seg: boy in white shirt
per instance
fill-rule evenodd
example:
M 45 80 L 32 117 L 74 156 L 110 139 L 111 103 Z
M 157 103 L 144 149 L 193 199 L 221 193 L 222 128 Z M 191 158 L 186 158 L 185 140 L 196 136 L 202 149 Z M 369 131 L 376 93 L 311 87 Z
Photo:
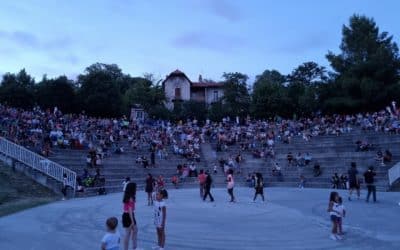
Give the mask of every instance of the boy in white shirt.
M 107 232 L 104 236 L 101 241 L 101 250 L 119 250 L 120 248 L 120 236 L 118 232 L 116 230 L 118 223 L 118 219 L 115 217 L 111 217 L 106 220 Z
M 156 194 L 156 198 L 154 202 L 154 225 L 156 226 L 158 242 L 158 246 L 152 249 L 164 250 L 165 242 L 165 234 L 166 214 L 166 205 L 164 199 L 165 198 L 167 198 L 167 194 L 165 190 L 159 190 Z

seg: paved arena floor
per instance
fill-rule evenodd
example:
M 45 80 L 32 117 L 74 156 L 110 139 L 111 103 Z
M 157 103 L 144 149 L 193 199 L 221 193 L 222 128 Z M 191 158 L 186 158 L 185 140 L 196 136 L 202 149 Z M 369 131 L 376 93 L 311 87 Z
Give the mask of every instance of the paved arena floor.
M 330 190 L 318 189 L 266 188 L 265 192 L 267 200 L 264 204 L 259 199 L 256 203 L 252 202 L 253 189 L 245 188 L 237 188 L 235 192 L 238 202 L 233 204 L 228 202 L 228 196 L 225 189 L 212 189 L 216 202 L 201 202 L 198 189 L 189 189 L 169 190 L 169 197 L 167 204 L 166 250 L 206 250 L 307 249 L 400 249 L 400 193 L 378 193 L 378 203 L 366 203 L 364 199 L 366 192 L 362 191 L 362 200 L 347 201 L 347 192 L 343 190 L 339 192 L 344 198 L 347 216 L 344 220 L 345 239 L 341 241 L 333 241 L 329 239 L 330 229 L 330 222 L 326 211 Z M 121 207 L 122 192 L 104 196 L 57 202 L 0 218 L 0 250 L 75 250 L 80 249 L 85 250 L 100 249 L 100 241 L 104 233 L 106 218 L 112 216 L 121 217 Z M 152 207 L 147 207 L 144 191 L 139 191 L 136 206 L 136 217 L 139 229 L 138 244 L 141 249 L 152 249 L 156 241 L 155 229 L 152 223 Z M 121 222 L 118 227 L 122 235 Z

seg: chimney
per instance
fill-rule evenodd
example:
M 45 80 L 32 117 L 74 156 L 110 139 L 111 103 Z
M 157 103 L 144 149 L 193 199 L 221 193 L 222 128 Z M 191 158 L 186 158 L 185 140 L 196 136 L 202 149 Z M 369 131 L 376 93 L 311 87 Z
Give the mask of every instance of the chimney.
M 203 82 L 202 75 L 200 73 L 198 80 L 200 83 Z

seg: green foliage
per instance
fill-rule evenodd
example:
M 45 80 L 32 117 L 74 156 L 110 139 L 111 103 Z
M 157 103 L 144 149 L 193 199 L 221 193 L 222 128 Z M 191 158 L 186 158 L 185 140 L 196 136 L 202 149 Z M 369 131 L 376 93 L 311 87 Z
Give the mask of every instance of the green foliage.
M 321 86 L 327 81 L 328 77 L 326 73 L 326 69 L 314 62 L 305 62 L 292 71 L 292 72 L 288 77 L 288 84 L 287 88 L 289 101 L 292 112 L 297 115 L 304 116 L 308 116 L 317 111 L 319 105 L 318 91 Z
M 239 116 L 240 117 L 246 117 L 249 113 L 251 100 L 247 84 L 248 76 L 241 73 L 236 72 L 234 73 L 223 73 L 224 83 L 224 95 L 222 105 L 223 103 L 223 109 L 226 110 L 226 113 L 233 117 Z
M 6 73 L 3 77 L 1 84 L 0 91 L 0 101 L 3 103 L 14 107 L 29 108 L 33 107 L 34 103 L 33 89 L 35 84 L 34 80 L 30 75 L 26 73 L 25 69 L 23 69 L 17 74 Z
M 123 115 L 122 105 L 121 84 L 123 76 L 122 72 L 115 63 L 110 65 L 106 64 L 96 63 L 86 68 L 85 73 L 78 76 L 78 83 L 80 87 L 78 94 L 79 98 L 81 101 L 81 106 L 89 115 L 98 116 L 102 116 L 113 117 Z
M 65 113 L 71 113 L 80 110 L 76 110 L 76 95 L 73 84 L 73 81 L 69 80 L 66 76 L 61 76 L 55 79 L 47 79 L 45 76 L 42 80 L 36 87 L 36 97 L 37 103 L 40 107 L 45 108 L 52 108 L 57 107 Z
M 229 116 L 230 114 L 224 108 L 222 101 L 218 101 L 211 104 L 208 111 L 208 118 L 212 121 L 220 121 L 225 117 Z
M 268 118 L 273 117 L 276 115 L 288 116 L 289 109 L 288 111 L 287 109 L 289 102 L 286 89 L 284 84 L 287 78 L 275 70 L 265 70 L 262 74 L 257 76 L 254 85 L 253 90 L 251 110 L 253 114 L 256 118 Z
M 397 45 L 392 38 L 387 32 L 380 32 L 374 20 L 363 16 L 353 15 L 350 19 L 349 26 L 343 26 L 342 33 L 343 37 L 340 47 L 341 53 L 336 55 L 331 52 L 326 56 L 335 72 L 334 79 L 338 90 L 325 100 L 325 107 L 331 107 L 326 111 L 332 111 L 336 108 L 331 105 L 336 103 L 341 105 L 338 108 L 344 107 L 344 103 L 358 111 L 366 111 L 384 107 L 391 100 L 387 100 L 388 90 L 394 88 L 398 83 L 399 78 L 400 62 Z M 345 101 L 337 102 L 337 100 L 347 100 Z
M 148 79 L 140 77 L 135 77 L 130 79 L 131 85 L 124 94 L 123 99 L 125 109 L 129 110 L 133 105 L 138 104 L 142 106 L 147 112 L 151 112 L 152 109 L 157 106 L 162 106 L 165 99 L 163 90 L 160 85 L 155 85 Z

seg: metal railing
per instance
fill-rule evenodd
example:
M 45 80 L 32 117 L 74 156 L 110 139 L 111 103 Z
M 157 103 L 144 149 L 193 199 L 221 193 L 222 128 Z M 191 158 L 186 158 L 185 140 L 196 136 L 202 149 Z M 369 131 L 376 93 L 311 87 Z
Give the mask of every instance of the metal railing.
M 53 178 L 58 181 L 63 182 L 64 180 L 64 174 L 66 174 L 67 181 L 67 185 L 71 187 L 75 194 L 76 180 L 76 173 L 67 168 L 64 167 L 59 164 L 52 161 L 29 150 L 2 137 L 0 137 L 0 152 L 9 157 L 26 165 L 47 175 Z
M 388 170 L 389 185 L 391 186 L 394 182 L 400 178 L 400 162 L 399 162 L 396 164 Z

